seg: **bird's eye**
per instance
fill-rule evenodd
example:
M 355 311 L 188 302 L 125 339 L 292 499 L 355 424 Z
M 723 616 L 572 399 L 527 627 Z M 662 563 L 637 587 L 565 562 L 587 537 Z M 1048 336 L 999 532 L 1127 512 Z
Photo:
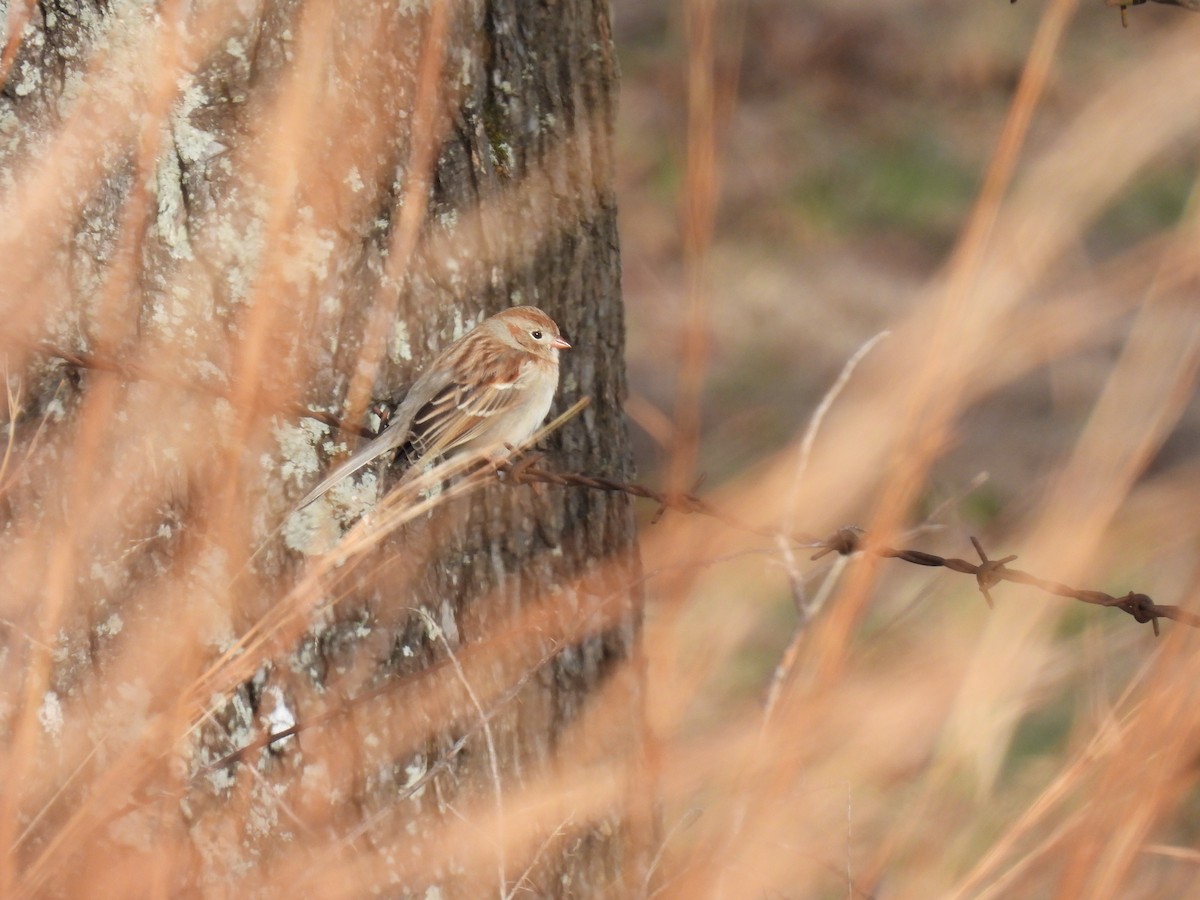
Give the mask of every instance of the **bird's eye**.
M 531 332 L 531 336 L 536 340 L 541 340 L 543 337 L 543 333 L 539 330 L 535 330 Z

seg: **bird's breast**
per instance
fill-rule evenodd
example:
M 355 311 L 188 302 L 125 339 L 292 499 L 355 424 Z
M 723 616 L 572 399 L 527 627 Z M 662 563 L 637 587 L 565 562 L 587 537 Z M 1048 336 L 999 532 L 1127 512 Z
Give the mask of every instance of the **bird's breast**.
M 511 443 L 518 443 L 528 438 L 542 423 L 550 409 L 558 384 L 558 366 L 538 360 L 531 360 L 524 363 L 516 387 L 527 393 L 519 407 L 519 414 L 514 416 L 512 431 L 513 436 L 506 439 Z

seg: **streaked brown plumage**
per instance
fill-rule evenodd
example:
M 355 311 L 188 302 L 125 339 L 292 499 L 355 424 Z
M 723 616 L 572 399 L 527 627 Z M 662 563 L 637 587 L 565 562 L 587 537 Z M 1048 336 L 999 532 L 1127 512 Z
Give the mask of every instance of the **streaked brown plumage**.
M 558 383 L 560 350 L 570 348 L 552 319 L 536 307 L 518 305 L 485 320 L 442 352 L 416 381 L 396 411 L 388 427 L 330 473 L 298 504 L 303 509 L 343 479 L 385 453 L 402 448 L 412 463 L 463 453 L 491 455 L 504 451 L 505 444 L 521 444 L 538 428 L 549 410 Z

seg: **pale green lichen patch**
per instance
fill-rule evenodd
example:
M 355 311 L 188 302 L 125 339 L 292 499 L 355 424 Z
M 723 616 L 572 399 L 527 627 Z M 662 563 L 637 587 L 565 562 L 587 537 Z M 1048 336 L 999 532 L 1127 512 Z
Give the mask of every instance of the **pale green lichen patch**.
M 67 412 L 61 396 L 55 395 L 46 406 L 44 414 L 49 420 L 55 423 L 61 422 L 66 416 Z
M 279 476 L 282 481 L 290 480 L 302 486 L 310 483 L 319 469 L 320 464 L 316 449 L 318 442 L 331 431 L 329 426 L 314 419 L 302 418 L 295 424 L 287 423 L 277 426 L 273 433 L 280 450 Z
M 147 809 L 134 809 L 114 820 L 105 830 L 105 835 L 119 844 L 145 852 L 152 852 L 158 845 L 161 822 L 160 817 Z
M 63 724 L 63 713 L 61 703 L 57 693 L 51 690 L 46 692 L 36 714 L 40 725 L 45 733 L 54 738 L 58 738 L 62 732 Z
M 405 781 L 402 788 L 408 788 L 417 783 L 425 774 L 428 768 L 425 758 L 422 754 L 417 754 L 405 768 Z M 416 801 L 424 794 L 425 786 L 423 785 L 410 795 L 409 800 Z
M 455 618 L 453 606 L 448 599 L 444 598 L 440 605 L 440 630 L 448 644 L 455 646 L 460 643 L 460 637 Z
M 123 681 L 107 695 L 94 720 L 94 725 L 98 731 L 106 735 L 103 747 L 99 749 L 103 759 L 108 753 L 117 754 L 143 737 L 148 723 L 153 717 L 153 696 L 146 684 L 139 680 Z
M 331 489 L 327 496 L 339 510 L 342 521 L 349 523 L 354 521 L 366 514 L 373 508 L 378 498 L 378 479 L 374 473 L 367 472 L 356 478 L 347 478 Z
M 407 362 L 412 360 L 412 350 L 409 338 L 409 332 L 407 324 L 403 319 L 397 318 L 393 327 L 388 346 L 389 359 L 394 363 Z
M 10 106 L 0 106 L 0 138 L 4 140 L 0 148 L 5 157 L 15 154 L 21 145 L 23 133 L 19 127 L 20 122 Z M 0 186 L 6 191 L 14 190 L 16 183 L 13 167 L 6 167 L 0 168 Z
M 425 606 L 421 606 L 418 611 L 425 628 L 426 634 L 431 641 L 436 641 L 440 639 L 443 633 L 441 628 L 437 623 L 430 612 Z
M 17 77 L 13 86 L 13 91 L 17 97 L 26 96 L 36 90 L 41 82 L 41 71 L 32 59 L 26 59 L 18 66 Z
M 273 787 L 262 781 L 256 781 L 252 790 L 253 800 L 247 810 L 245 818 L 248 833 L 259 838 L 276 832 L 279 824 L 278 800 L 274 793 Z
M 225 604 L 211 602 L 211 597 L 220 596 L 232 579 L 227 552 L 213 545 L 199 554 L 195 565 L 188 573 L 188 592 L 195 606 L 196 618 L 201 638 L 205 644 L 219 652 L 224 652 L 232 646 L 235 636 L 229 609 Z
M 321 281 L 328 278 L 330 267 L 337 245 L 334 233 L 327 229 L 317 229 L 312 224 L 314 213 L 311 207 L 302 207 L 297 213 L 291 231 L 286 254 L 282 263 L 282 275 L 289 284 L 303 287 L 313 281 Z
M 300 779 L 300 789 L 304 803 L 313 805 L 328 803 L 336 805 L 343 799 L 342 792 L 337 788 L 326 764 L 322 761 L 307 763 L 301 770 Z
M 325 508 L 327 501 L 323 498 L 301 510 L 294 510 L 287 517 L 281 527 L 281 535 L 284 545 L 291 551 L 306 555 L 318 555 L 327 551 L 336 545 L 339 529 Z
M 259 197 L 247 201 L 250 208 L 245 215 L 220 217 L 212 230 L 219 253 L 226 259 L 225 282 L 229 298 L 236 303 L 244 302 L 250 294 L 265 245 L 263 220 L 268 210 Z
M 181 89 L 180 98 L 171 116 L 171 124 L 176 151 L 179 159 L 188 164 L 204 162 L 227 149 L 213 134 L 194 125 L 191 119 L 192 113 L 205 107 L 210 101 L 204 89 L 189 76 L 185 76 L 180 79 L 179 85 Z
M 247 57 L 244 43 L 240 40 L 236 38 L 229 38 L 225 45 L 225 52 L 244 65 L 249 65 L 249 61 Z
M 264 692 L 263 702 L 271 707 L 263 717 L 266 729 L 272 735 L 283 733 L 293 728 L 297 722 L 295 714 L 288 704 L 287 699 L 281 687 L 277 685 L 269 685 Z M 272 745 L 272 749 L 278 751 L 294 743 L 294 738 L 290 736 L 281 739 Z
M 160 154 L 156 171 L 156 199 L 157 213 L 155 221 L 155 230 L 173 259 L 193 259 L 193 254 L 187 231 L 187 215 L 181 186 L 182 175 L 177 154 L 168 152 Z
M 476 326 L 482 319 L 482 315 L 471 316 L 464 319 L 461 309 L 457 305 L 454 309 L 454 318 L 452 332 L 453 339 L 457 339 Z
M 348 527 L 372 509 L 377 499 L 377 477 L 369 472 L 357 479 L 347 478 L 334 487 L 325 495 L 303 509 L 293 511 L 283 523 L 282 535 L 285 546 L 292 551 L 310 556 L 324 554 L 334 549 Z
M 431 7 L 430 0 L 400 0 L 398 7 L 398 11 L 401 16 L 413 16 L 427 13 Z

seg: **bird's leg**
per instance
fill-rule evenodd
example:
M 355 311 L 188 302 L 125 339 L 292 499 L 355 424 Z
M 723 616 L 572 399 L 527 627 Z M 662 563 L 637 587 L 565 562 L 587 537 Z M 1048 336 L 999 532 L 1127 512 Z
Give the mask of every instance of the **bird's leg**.
M 369 412 L 377 416 L 380 423 L 375 435 L 382 433 L 388 426 L 394 408 L 391 404 L 382 401 L 374 404 L 369 408 Z
M 518 481 L 524 472 L 545 458 L 545 454 L 539 451 L 533 451 L 523 455 L 514 462 L 511 455 L 500 460 L 497 469 L 497 474 L 511 480 Z
M 498 448 L 494 449 L 487 454 L 486 459 L 487 463 L 499 479 L 503 480 L 513 469 L 514 464 L 512 460 L 516 452 L 516 448 L 512 444 L 505 442 L 502 450 Z
M 543 458 L 545 454 L 535 451 L 523 455 L 519 449 L 510 443 L 504 442 L 504 452 L 496 452 L 488 455 L 488 460 L 499 478 L 506 479 L 518 476 L 527 469 Z

